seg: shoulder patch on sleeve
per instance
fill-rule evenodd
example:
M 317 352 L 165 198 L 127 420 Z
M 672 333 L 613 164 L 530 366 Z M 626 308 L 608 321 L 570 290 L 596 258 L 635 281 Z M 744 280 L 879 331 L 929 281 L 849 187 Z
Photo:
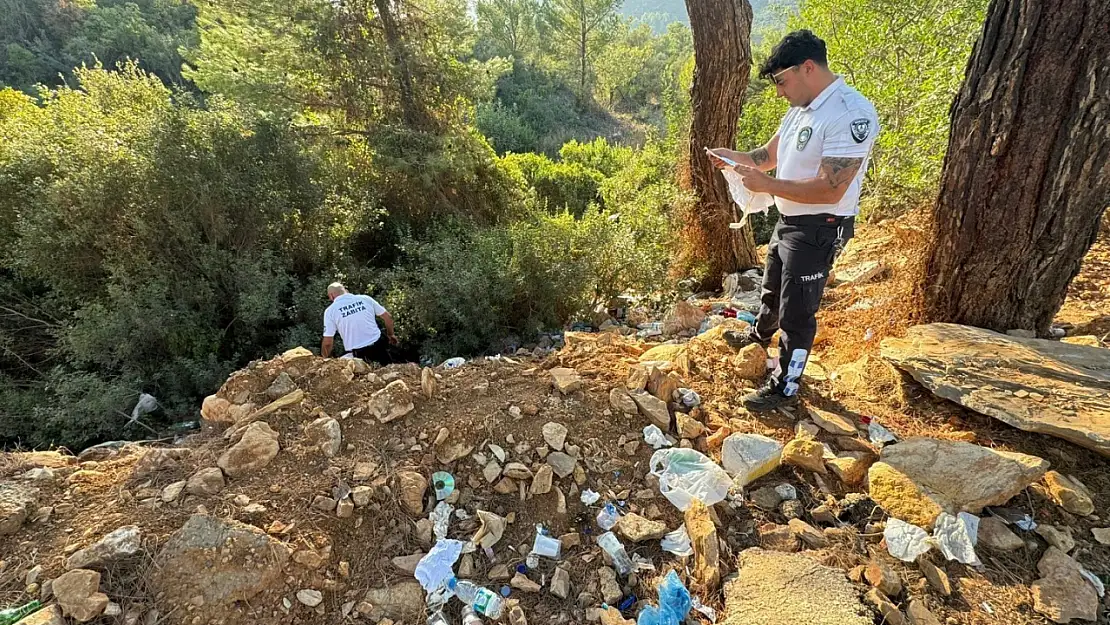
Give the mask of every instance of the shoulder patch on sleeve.
M 851 123 L 851 133 L 853 140 L 857 143 L 861 143 L 867 139 L 871 132 L 871 120 L 865 117 L 853 119 Z

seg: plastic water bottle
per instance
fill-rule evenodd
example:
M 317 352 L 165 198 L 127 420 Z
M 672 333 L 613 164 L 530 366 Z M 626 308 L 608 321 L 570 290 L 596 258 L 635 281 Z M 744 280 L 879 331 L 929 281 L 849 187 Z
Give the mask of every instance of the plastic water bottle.
M 483 625 L 483 623 L 475 611 L 474 608 L 469 605 L 464 605 L 461 610 L 462 620 L 462 625 Z
M 597 515 L 596 520 L 599 527 L 606 531 L 611 530 L 619 518 L 619 513 L 615 506 L 611 503 L 606 503 L 602 510 Z
M 448 588 L 453 591 L 460 600 L 471 606 L 476 613 L 486 616 L 494 620 L 500 619 L 502 608 L 502 598 L 492 591 L 466 580 L 460 580 L 452 577 L 448 584 Z
M 447 619 L 441 611 L 436 611 L 426 621 L 427 625 L 451 625 Z
M 614 533 L 610 531 L 597 537 L 597 543 L 610 557 L 617 571 L 623 576 L 627 576 L 633 570 L 633 564 L 623 545 Z

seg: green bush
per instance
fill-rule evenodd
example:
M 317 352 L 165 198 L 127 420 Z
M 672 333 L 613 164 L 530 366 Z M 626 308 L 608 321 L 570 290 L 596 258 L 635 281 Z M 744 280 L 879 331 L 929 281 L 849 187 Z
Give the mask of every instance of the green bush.
M 599 172 L 606 177 L 612 177 L 627 165 L 634 155 L 634 150 L 628 147 L 609 144 L 604 138 L 599 137 L 592 141 L 584 142 L 572 140 L 563 145 L 559 152 L 560 160 L 565 163 L 579 164 L 585 167 Z
M 527 182 L 534 190 L 538 200 L 551 211 L 567 210 L 577 216 L 582 215 L 591 203 L 600 201 L 599 186 L 604 177 L 602 173 L 578 163 L 555 162 L 540 154 L 507 154 L 502 160 L 509 167 L 519 170 Z
M 492 103 L 479 103 L 476 108 L 475 125 L 489 141 L 496 151 L 500 154 L 504 154 L 512 152 L 521 153 L 532 151 L 538 143 L 538 134 L 519 114 L 498 102 Z

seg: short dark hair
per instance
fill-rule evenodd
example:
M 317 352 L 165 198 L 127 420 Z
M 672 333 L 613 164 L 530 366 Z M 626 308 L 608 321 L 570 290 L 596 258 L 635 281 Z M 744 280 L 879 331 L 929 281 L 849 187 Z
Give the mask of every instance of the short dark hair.
M 810 59 L 822 67 L 828 67 L 826 43 L 809 30 L 804 29 L 789 33 L 773 48 L 771 54 L 762 64 L 759 71 L 759 76 L 764 79 L 770 78 L 774 74 L 791 67 L 799 65 Z

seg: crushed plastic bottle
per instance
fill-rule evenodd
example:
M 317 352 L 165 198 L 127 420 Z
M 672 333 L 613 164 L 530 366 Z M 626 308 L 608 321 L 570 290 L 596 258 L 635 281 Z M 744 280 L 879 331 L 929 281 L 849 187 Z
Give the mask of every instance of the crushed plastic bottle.
M 461 357 L 454 357 L 445 361 L 442 365 L 443 368 L 449 370 L 459 368 L 465 364 L 465 358 Z
M 448 586 L 463 603 L 470 605 L 476 613 L 488 617 L 493 620 L 500 619 L 503 605 L 502 598 L 496 593 L 467 580 L 460 580 L 453 577 L 448 581 Z
M 598 526 L 602 529 L 607 531 L 612 529 L 615 525 L 620 516 L 619 512 L 615 506 L 611 503 L 606 503 L 602 510 L 598 512 L 596 519 Z
M 477 614 L 472 606 L 466 604 L 461 608 L 462 625 L 483 625 L 483 622 Z
M 596 542 L 610 557 L 618 573 L 623 576 L 627 576 L 633 569 L 633 563 L 623 545 L 614 533 L 610 531 L 597 537 Z
M 8 608 L 0 611 L 0 625 L 11 625 L 20 621 L 27 616 L 36 612 L 42 607 L 41 603 L 35 600 L 21 606 Z
M 450 625 L 450 622 L 442 612 L 443 611 L 437 611 L 428 617 L 427 622 L 426 620 L 427 625 Z

